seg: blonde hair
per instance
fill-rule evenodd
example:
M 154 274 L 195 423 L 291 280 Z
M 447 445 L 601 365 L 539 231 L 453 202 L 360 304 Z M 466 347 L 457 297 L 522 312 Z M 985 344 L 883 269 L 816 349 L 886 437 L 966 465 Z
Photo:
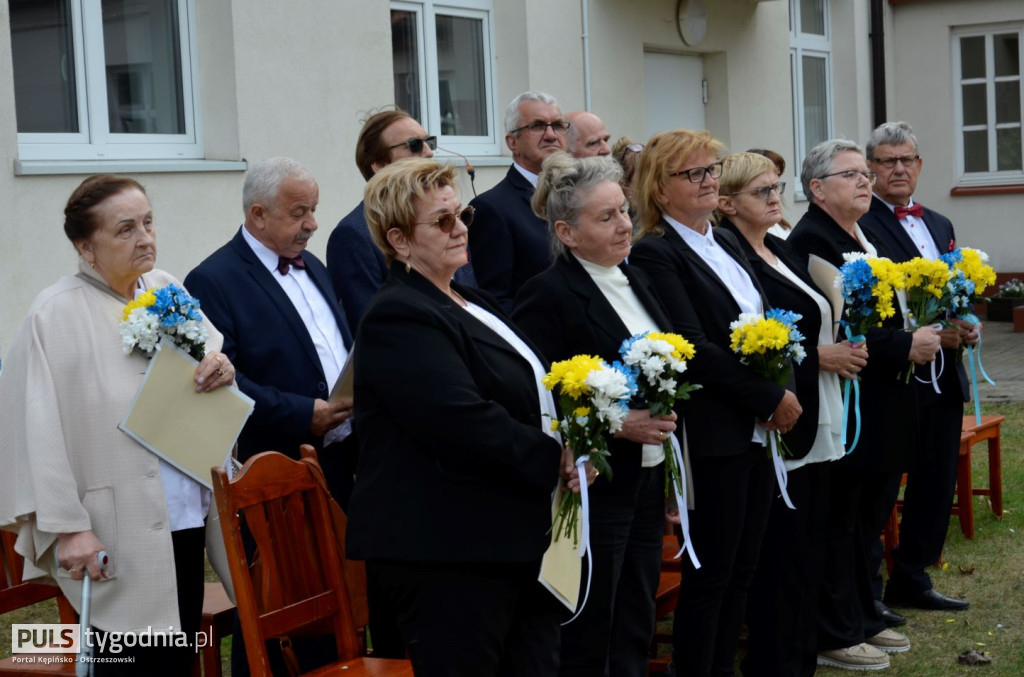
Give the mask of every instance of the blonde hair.
M 383 253 L 388 264 L 394 260 L 396 252 L 387 239 L 387 232 L 394 227 L 409 239 L 412 234 L 416 218 L 416 199 L 426 199 L 429 192 L 449 186 L 456 187 L 456 172 L 452 165 L 423 158 L 413 158 L 387 165 L 370 178 L 364 190 L 364 211 L 371 236 L 374 242 Z
M 635 196 L 638 212 L 638 238 L 652 232 L 660 233 L 659 222 L 662 216 L 662 208 L 658 196 L 663 193 L 672 172 L 685 169 L 685 160 L 698 153 L 710 154 L 717 158 L 724 148 L 723 144 L 706 131 L 679 129 L 653 135 L 640 154 L 637 166 Z
M 729 155 L 723 159 L 723 173 L 719 180 L 719 194 L 723 196 L 730 196 L 739 191 L 759 176 L 768 172 L 776 172 L 777 168 L 774 162 L 766 156 L 749 152 L 742 152 Z

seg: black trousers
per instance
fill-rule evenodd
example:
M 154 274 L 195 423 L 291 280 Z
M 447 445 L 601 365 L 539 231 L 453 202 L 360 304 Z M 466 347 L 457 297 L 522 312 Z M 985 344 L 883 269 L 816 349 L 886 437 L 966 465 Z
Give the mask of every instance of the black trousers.
M 665 521 L 664 463 L 642 470 L 633 491 L 602 495 L 591 494 L 590 513 L 590 533 L 593 573 L 588 599 L 579 617 L 562 627 L 561 665 L 559 675 L 585 676 L 646 677 L 655 623 L 655 598 L 660 577 L 662 542 Z
M 899 538 L 899 546 L 892 551 L 894 566 L 889 585 L 898 590 L 912 593 L 925 592 L 933 587 L 926 569 L 940 558 L 948 529 L 950 512 L 956 484 L 956 472 L 959 455 L 959 443 L 964 406 L 958 389 L 954 393 L 948 382 L 944 386 L 947 390 L 919 410 L 920 434 L 921 443 L 908 471 Z
M 894 499 L 888 489 L 897 474 L 866 471 L 851 464 L 848 457 L 829 464 L 830 478 L 828 538 L 822 582 L 819 591 L 818 650 L 829 650 L 853 646 L 883 631 L 886 626 L 874 609 L 875 597 L 871 581 L 870 553 L 891 511 Z
M 94 655 L 99 658 L 122 659 L 131 660 L 124 663 L 98 663 L 94 665 L 95 677 L 147 675 L 178 677 L 189 674 L 190 667 L 197 656 L 195 641 L 201 622 L 204 588 L 204 576 L 205 528 L 200 527 L 171 532 L 177 590 L 177 601 L 182 631 L 189 642 L 189 646 L 127 647 L 118 652 L 112 651 L 111 641 L 121 633 L 107 632 L 94 627 L 94 631 L 104 636 L 102 640 L 103 651 L 97 646 Z
M 537 580 L 541 563 L 452 563 L 367 561 L 367 576 L 391 601 L 416 677 L 521 677 L 549 677 L 557 674 L 562 606 Z
M 687 556 L 682 557 L 682 582 L 673 625 L 674 661 L 678 675 L 732 675 L 748 590 L 756 568 L 762 540 L 767 524 L 776 483 L 767 449 L 759 444 L 751 444 L 745 453 L 724 457 L 695 457 L 691 462 L 693 476 L 695 509 L 689 512 L 691 538 L 702 568 L 695 569 Z
M 742 673 L 748 677 L 794 677 L 814 674 L 816 669 L 818 594 L 826 547 L 830 463 L 812 463 L 789 472 L 788 493 L 796 509 L 789 509 L 778 496 L 774 500 L 755 575 L 748 595 L 746 616 L 748 629 L 747 652 L 741 663 Z

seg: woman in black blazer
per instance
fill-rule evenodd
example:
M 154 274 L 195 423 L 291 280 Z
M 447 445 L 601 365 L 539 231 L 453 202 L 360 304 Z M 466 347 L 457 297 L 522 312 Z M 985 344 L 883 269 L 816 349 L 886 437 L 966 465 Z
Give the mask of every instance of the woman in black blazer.
M 830 466 L 829 491 L 828 542 L 819 605 L 819 664 L 842 667 L 887 666 L 888 658 L 878 653 L 909 650 L 909 640 L 887 628 L 880 609 L 876 609 L 867 560 L 897 497 L 887 494 L 887 487 L 896 486 L 916 441 L 914 391 L 898 375 L 911 361 L 924 363 L 933 359 L 939 347 L 938 333 L 927 327 L 911 333 L 903 331 L 903 317 L 898 306 L 894 317 L 866 333 L 870 361 L 861 374 L 861 435 L 853 453 Z M 843 254 L 851 252 L 886 256 L 868 240 L 856 221 L 869 210 L 874 175 L 869 172 L 862 149 L 851 141 L 828 140 L 813 148 L 803 163 L 801 176 L 804 192 L 812 203 L 787 240 L 802 257 L 817 256 L 838 269 L 844 264 Z M 852 416 L 847 440 L 853 439 Z
M 795 391 L 804 409 L 795 427 L 783 437 L 791 453 L 786 460 L 789 495 L 797 509 L 789 511 L 778 496 L 774 501 L 747 607 L 748 641 L 742 667 L 745 677 L 764 675 L 801 675 L 814 673 L 817 657 L 817 590 L 824 562 L 829 463 L 845 456 L 842 440 L 842 398 L 838 376 L 851 378 L 867 364 L 867 350 L 848 341 L 835 342 L 832 306 L 808 275 L 806 261 L 792 251 L 786 241 L 768 232 L 781 218 L 781 196 L 785 187 L 771 159 L 754 153 L 736 153 L 725 158 L 719 193 L 717 228 L 733 233 L 772 306 L 790 310 L 803 316 L 796 324 L 805 338 L 806 359 L 794 366 Z
M 767 430 L 790 431 L 802 411 L 795 394 L 744 366 L 730 347 L 730 324 L 743 312 L 762 312 L 770 308 L 733 235 L 727 232 L 712 232 L 708 219 L 718 204 L 718 179 L 723 165 L 716 158 L 723 146 L 708 133 L 679 130 L 655 134 L 642 151 L 638 167 L 639 235 L 629 262 L 647 272 L 666 308 L 674 330 L 695 343 L 696 352 L 687 373 L 702 386 L 684 406 L 685 429 L 691 455 L 695 509 L 690 515 L 691 538 L 702 565 L 700 570 L 683 561 L 683 579 L 674 624 L 675 662 L 689 675 L 732 674 L 749 584 L 753 576 L 775 486 L 771 460 L 763 444 Z
M 609 363 L 620 359 L 619 348 L 628 337 L 651 330 L 665 330 L 671 326 L 645 275 L 623 263 L 630 250 L 632 226 L 620 181 L 622 170 L 609 158 L 575 159 L 561 152 L 545 160 L 533 201 L 534 212 L 547 219 L 553 245 L 558 253 L 551 268 L 527 282 L 517 294 L 513 319 L 551 361 L 564 360 L 578 354 L 598 355 Z M 630 411 L 621 431 L 610 442 L 612 478 L 599 477 L 590 495 L 590 530 L 593 573 L 588 600 L 580 616 L 562 628 L 561 675 L 645 677 L 655 620 L 655 599 L 659 578 L 665 516 L 663 439 L 675 429 L 675 415 L 653 418 L 646 409 Z
M 355 430 L 362 447 L 350 506 L 347 539 L 349 556 L 366 560 L 369 583 L 393 609 L 416 675 L 553 675 L 557 673 L 560 606 L 537 581 L 540 559 L 550 540 L 551 500 L 561 470 L 579 490 L 571 461 L 551 432 L 547 416 L 556 416 L 550 395 L 540 383 L 547 366 L 490 299 L 450 280 L 456 269 L 466 263 L 466 237 L 473 210 L 461 207 L 455 192 L 454 168 L 428 160 L 411 160 L 386 166 L 366 185 L 365 208 L 372 235 L 391 265 L 390 275 L 361 322 L 355 349 Z

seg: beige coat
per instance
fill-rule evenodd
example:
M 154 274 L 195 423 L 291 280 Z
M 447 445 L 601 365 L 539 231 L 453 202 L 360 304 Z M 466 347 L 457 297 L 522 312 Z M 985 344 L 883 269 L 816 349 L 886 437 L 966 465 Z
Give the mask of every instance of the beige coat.
M 93 584 L 91 620 L 93 625 L 109 631 L 180 628 L 173 556 L 168 517 L 158 459 L 117 428 L 128 409 L 147 369 L 149 358 L 139 353 L 123 354 L 118 327 L 124 303 L 77 276 L 65 277 L 38 295 L 22 323 L 0 371 L 0 519 L 1 527 L 19 532 L 16 549 L 26 558 L 25 578 L 52 576 L 76 608 L 81 600 L 81 585 L 56 565 L 54 550 L 57 534 L 93 530 L 111 556 L 111 579 Z M 146 288 L 180 283 L 164 271 L 154 270 L 142 277 Z M 207 320 L 210 335 L 207 350 L 219 350 L 224 338 Z M 83 272 L 98 280 L 98 276 L 83 265 Z

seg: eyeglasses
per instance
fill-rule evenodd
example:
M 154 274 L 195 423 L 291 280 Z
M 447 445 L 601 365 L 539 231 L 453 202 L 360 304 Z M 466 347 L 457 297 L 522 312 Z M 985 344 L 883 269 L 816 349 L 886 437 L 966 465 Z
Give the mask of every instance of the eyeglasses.
M 722 175 L 723 167 L 723 162 L 717 162 L 706 167 L 699 167 L 691 168 L 669 173 L 668 177 L 686 176 L 689 181 L 693 183 L 701 183 L 706 175 L 716 179 Z
M 823 180 L 830 177 L 839 176 L 847 180 L 856 182 L 862 177 L 867 180 L 871 186 L 875 185 L 877 178 L 877 172 L 863 172 L 851 169 L 845 171 L 830 173 L 817 178 Z
M 909 168 L 916 164 L 920 158 L 920 155 L 914 155 L 885 158 L 874 157 L 869 159 L 874 163 L 878 164 L 887 169 L 894 169 L 898 162 Z
M 779 182 L 774 184 L 758 188 L 745 191 L 737 191 L 732 194 L 733 196 L 746 193 L 749 193 L 753 195 L 757 198 L 767 202 L 770 199 L 772 192 L 777 192 L 780 197 L 784 194 L 786 186 L 786 182 Z
M 456 219 L 460 220 L 465 226 L 469 227 L 472 223 L 474 219 L 475 207 L 468 206 L 455 213 L 448 213 L 440 215 L 437 219 L 429 222 L 416 222 L 422 225 L 433 225 L 439 228 L 442 233 L 450 234 L 456 224 Z
M 549 126 L 555 134 L 565 134 L 570 127 L 570 123 L 563 120 L 559 120 L 551 122 L 546 122 L 542 120 L 537 120 L 528 124 L 512 130 L 510 133 L 516 134 L 524 131 L 528 131 L 532 133 L 543 134 Z
M 411 138 L 397 144 L 389 146 L 389 150 L 402 146 L 407 146 L 410 152 L 414 154 L 418 154 L 422 152 L 425 143 L 432 151 L 437 149 L 437 136 L 428 136 L 423 138 Z

